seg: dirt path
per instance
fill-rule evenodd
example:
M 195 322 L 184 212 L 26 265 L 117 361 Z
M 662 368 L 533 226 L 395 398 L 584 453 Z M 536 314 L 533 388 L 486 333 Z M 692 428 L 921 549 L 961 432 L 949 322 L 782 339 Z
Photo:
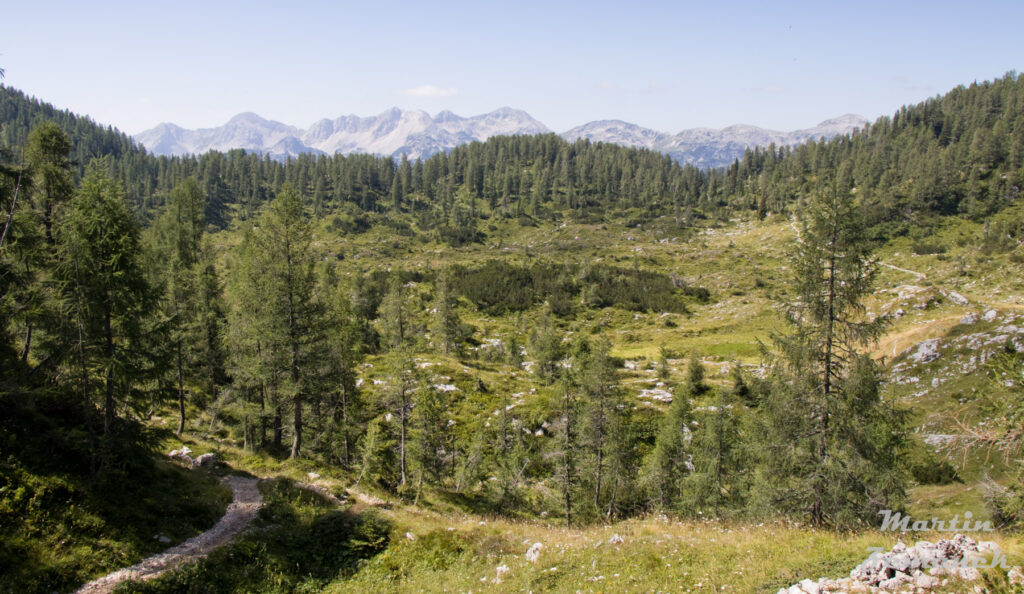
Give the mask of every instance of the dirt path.
M 262 496 L 257 487 L 258 479 L 235 476 L 228 476 L 226 481 L 233 491 L 233 501 L 228 507 L 225 514 L 213 528 L 159 554 L 152 556 L 133 566 L 116 571 L 81 587 L 75 594 L 94 594 L 111 592 L 120 584 L 126 581 L 151 579 L 189 562 L 203 558 L 214 549 L 228 542 L 248 526 L 262 505 Z

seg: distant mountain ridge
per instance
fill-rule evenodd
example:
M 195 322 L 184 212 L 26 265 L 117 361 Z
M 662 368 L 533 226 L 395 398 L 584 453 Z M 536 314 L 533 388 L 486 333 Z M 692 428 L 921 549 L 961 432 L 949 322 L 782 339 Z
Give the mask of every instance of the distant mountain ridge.
M 189 130 L 166 122 L 134 136 L 135 140 L 157 155 L 201 154 L 211 150 L 243 149 L 281 159 L 305 153 L 329 155 L 359 153 L 414 158 L 424 158 L 473 141 L 484 141 L 493 136 L 549 133 L 550 129 L 523 111 L 505 107 L 482 115 L 463 117 L 446 110 L 432 117 L 424 111 L 393 108 L 371 117 L 348 116 L 319 120 L 305 130 L 263 118 L 253 113 L 242 113 L 231 118 L 225 125 L 215 128 Z M 864 117 L 849 114 L 820 123 L 815 127 L 789 132 L 781 132 L 745 125 L 735 125 L 720 130 L 701 128 L 686 130 L 674 135 L 615 120 L 594 121 L 565 132 L 559 136 L 569 141 L 580 139 L 646 148 L 665 154 L 682 163 L 690 163 L 701 168 L 723 166 L 742 156 L 746 147 L 794 145 L 811 139 L 846 134 L 868 122 Z
M 583 137 L 594 142 L 606 142 L 626 146 L 647 148 L 670 156 L 680 163 L 689 163 L 701 168 L 724 166 L 743 156 L 745 148 L 764 147 L 773 144 L 779 147 L 798 144 L 823 137 L 827 139 L 850 132 L 865 125 L 869 120 L 854 114 L 848 114 L 822 122 L 811 128 L 787 132 L 774 131 L 748 125 L 735 125 L 720 129 L 699 128 L 689 129 L 674 135 L 660 132 L 617 120 L 595 121 L 572 129 L 560 135 L 569 142 Z

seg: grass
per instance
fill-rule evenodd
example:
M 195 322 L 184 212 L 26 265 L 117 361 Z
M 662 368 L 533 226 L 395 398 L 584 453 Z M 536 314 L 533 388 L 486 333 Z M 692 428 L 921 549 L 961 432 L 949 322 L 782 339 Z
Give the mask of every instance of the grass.
M 268 504 L 255 532 L 201 562 L 154 581 L 122 587 L 120 592 L 312 592 L 605 592 L 700 591 L 773 592 L 805 578 L 842 577 L 870 554 L 872 547 L 891 548 L 901 537 L 897 533 L 868 530 L 848 532 L 818 530 L 783 521 L 756 524 L 723 522 L 675 521 L 657 517 L 572 529 L 538 521 L 518 521 L 394 504 L 385 509 L 332 510 L 313 496 L 290 488 L 285 480 L 265 488 Z M 1018 539 L 996 534 L 993 538 L 1013 563 L 1020 563 L 1024 549 Z M 942 539 L 943 533 L 916 533 L 902 536 L 904 542 Z M 537 562 L 528 561 L 524 554 L 535 542 L 543 545 Z M 947 591 L 962 591 L 956 582 Z

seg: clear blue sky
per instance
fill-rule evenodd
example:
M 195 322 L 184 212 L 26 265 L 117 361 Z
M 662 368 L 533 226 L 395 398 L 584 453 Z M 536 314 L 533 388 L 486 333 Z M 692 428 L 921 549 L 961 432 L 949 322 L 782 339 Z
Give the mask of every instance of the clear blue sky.
M 874 118 L 963 84 L 996 78 L 1011 70 L 1024 70 L 1024 46 L 1020 35 L 1024 6 L 1020 0 L 957 2 L 835 2 L 618 1 L 406 2 L 363 0 L 356 2 L 87 1 L 55 2 L 11 2 L 1 10 L 0 66 L 6 70 L 5 84 L 133 134 L 168 120 L 189 128 L 217 126 L 243 110 L 304 128 L 318 119 L 351 114 L 372 116 L 392 106 L 475 115 L 503 106 L 522 108 L 557 132 L 595 119 L 621 119 L 666 132 L 743 123 L 784 130 L 807 127 L 833 116 L 851 112 Z

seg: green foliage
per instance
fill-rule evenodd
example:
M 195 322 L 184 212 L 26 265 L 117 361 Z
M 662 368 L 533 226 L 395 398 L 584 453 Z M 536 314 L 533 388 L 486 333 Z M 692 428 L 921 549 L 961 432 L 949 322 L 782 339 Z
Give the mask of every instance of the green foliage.
M 546 301 L 554 314 L 565 317 L 572 313 L 576 300 L 581 298 L 589 308 L 616 307 L 632 311 L 650 311 L 684 313 L 688 311 L 681 296 L 696 292 L 676 289 L 669 277 L 662 273 L 608 266 L 602 264 L 583 266 L 575 264 L 561 265 L 539 262 L 527 267 L 520 267 L 501 260 L 490 260 L 477 268 L 453 267 L 453 288 L 472 302 L 482 311 L 496 315 L 527 310 L 537 304 Z M 707 291 L 703 290 L 703 296 L 697 298 L 706 300 Z
M 703 382 L 704 369 L 694 353 L 687 368 L 687 380 L 684 385 L 676 389 L 670 407 L 661 421 L 653 447 L 644 459 L 641 474 L 641 480 L 649 501 L 653 508 L 685 512 L 685 488 L 687 476 L 694 470 L 692 448 L 693 433 L 691 429 L 692 415 L 690 401 L 708 389 Z
M 820 194 L 808 206 L 800 241 L 794 247 L 792 256 L 793 282 L 796 302 L 788 305 L 788 317 L 793 326 L 790 334 L 774 336 L 778 356 L 772 367 L 773 382 L 760 407 L 764 414 L 764 474 L 774 507 L 795 514 L 806 514 L 814 524 L 852 525 L 862 521 L 875 522 L 878 509 L 897 509 L 904 497 L 905 485 L 900 456 L 905 446 L 905 414 L 880 397 L 878 366 L 857 348 L 878 336 L 881 322 L 865 318 L 862 299 L 871 293 L 875 267 L 864 232 L 862 216 L 842 182 Z
M 119 186 L 109 176 L 104 163 L 100 163 L 90 168 L 58 229 L 60 252 L 57 274 L 67 314 L 68 335 L 72 336 L 75 359 L 69 361 L 69 373 L 76 377 L 83 399 L 100 401 L 104 412 L 104 434 L 111 434 L 116 416 L 116 407 L 134 387 L 152 373 L 153 363 L 147 356 L 143 324 L 152 313 L 156 295 L 143 274 L 138 228 L 127 209 Z
M 711 517 L 720 517 L 744 508 L 748 486 L 742 472 L 747 465 L 744 443 L 738 411 L 740 406 L 723 389 L 717 389 L 712 403 L 697 417 L 697 424 L 692 442 L 693 472 L 689 475 L 685 486 L 687 503 L 690 513 L 700 512 L 705 516 L 709 510 Z
M 153 538 L 163 534 L 177 543 L 211 527 L 224 512 L 231 494 L 207 473 L 189 471 L 155 458 L 148 448 L 162 437 L 134 423 L 119 428 L 118 450 L 107 454 L 104 469 L 98 476 L 91 471 L 89 426 L 97 424 L 96 411 L 77 400 L 54 394 L 0 394 L 0 483 L 0 582 L 5 590 L 35 592 L 70 591 L 90 579 L 135 562 L 168 546 Z

